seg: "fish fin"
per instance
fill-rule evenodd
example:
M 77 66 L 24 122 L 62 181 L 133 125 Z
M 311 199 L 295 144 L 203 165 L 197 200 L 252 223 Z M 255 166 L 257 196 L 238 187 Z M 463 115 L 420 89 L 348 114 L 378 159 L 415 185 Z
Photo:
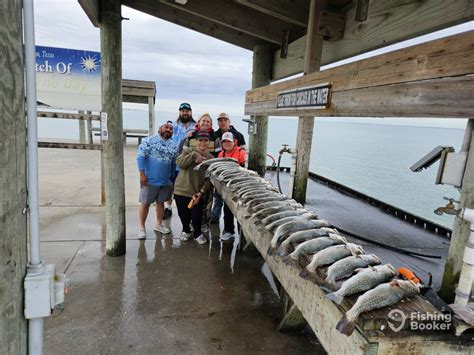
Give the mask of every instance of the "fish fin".
M 273 250 L 274 248 L 270 245 L 267 250 L 267 255 L 272 255 L 273 254 Z
M 308 277 L 309 273 L 309 272 L 306 268 L 304 269 L 300 272 L 299 276 L 305 279 Z
M 339 305 L 342 303 L 343 299 L 344 298 L 336 293 L 338 292 L 334 292 L 326 295 L 326 297 L 335 303 Z
M 355 328 L 355 321 L 352 321 L 348 320 L 347 316 L 345 314 L 339 321 L 336 326 L 336 329 L 341 333 L 347 336 L 350 336 L 353 332 Z

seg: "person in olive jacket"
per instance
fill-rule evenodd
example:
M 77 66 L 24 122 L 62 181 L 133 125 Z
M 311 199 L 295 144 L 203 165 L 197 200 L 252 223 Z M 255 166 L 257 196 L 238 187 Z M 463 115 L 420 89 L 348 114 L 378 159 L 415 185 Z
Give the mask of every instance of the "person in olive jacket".
M 204 244 L 208 241 L 201 233 L 202 220 L 205 196 L 211 189 L 211 184 L 208 178 L 205 178 L 205 173 L 202 169 L 195 171 L 194 167 L 205 160 L 213 158 L 213 155 L 209 153 L 209 133 L 206 131 L 199 131 L 196 136 L 197 144 L 195 149 L 183 150 L 176 160 L 180 170 L 175 182 L 174 190 L 174 194 L 179 216 L 183 227 L 183 231 L 180 237 L 181 241 L 186 241 L 193 237 L 200 244 Z M 194 231 L 191 233 L 190 223 Z

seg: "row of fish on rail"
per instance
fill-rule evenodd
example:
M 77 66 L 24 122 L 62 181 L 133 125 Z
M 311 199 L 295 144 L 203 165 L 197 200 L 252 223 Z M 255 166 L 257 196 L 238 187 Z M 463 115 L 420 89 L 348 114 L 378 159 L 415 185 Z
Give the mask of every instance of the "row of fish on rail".
M 397 273 L 393 265 L 385 264 L 374 254 L 366 255 L 362 246 L 347 241 L 328 221 L 321 219 L 314 213 L 306 209 L 294 200 L 282 194 L 268 181 L 261 177 L 256 172 L 240 167 L 232 158 L 219 158 L 206 161 L 196 167 L 196 169 L 207 168 L 207 174 L 215 180 L 221 182 L 237 203 L 238 208 L 243 210 L 247 218 L 251 218 L 254 225 L 273 234 L 267 254 L 275 254 L 285 262 L 296 267 L 303 256 L 309 256 L 312 261 L 301 271 L 300 276 L 306 277 L 323 267 L 327 267 L 324 280 L 319 284 L 327 293 L 327 297 L 337 304 L 341 304 L 344 298 L 353 295 L 360 294 L 357 300 L 336 325 L 337 330 L 346 335 L 353 334 L 358 317 L 361 313 L 393 305 L 420 292 L 418 285 L 411 281 L 396 279 Z

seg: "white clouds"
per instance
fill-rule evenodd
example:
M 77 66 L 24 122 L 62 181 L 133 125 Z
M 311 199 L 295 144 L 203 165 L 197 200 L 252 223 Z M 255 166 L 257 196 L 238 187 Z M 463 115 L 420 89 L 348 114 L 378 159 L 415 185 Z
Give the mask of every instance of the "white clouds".
M 190 101 L 197 113 L 206 111 L 215 112 L 225 110 L 237 115 L 243 114 L 245 91 L 251 87 L 252 52 L 243 49 L 122 6 L 122 16 L 131 20 L 124 20 L 122 24 L 123 42 L 123 78 L 155 81 L 157 85 L 157 109 L 167 111 L 176 111 L 177 105 L 183 101 Z M 100 51 L 100 29 L 94 28 L 76 0 L 43 0 L 35 3 L 36 41 L 39 45 Z

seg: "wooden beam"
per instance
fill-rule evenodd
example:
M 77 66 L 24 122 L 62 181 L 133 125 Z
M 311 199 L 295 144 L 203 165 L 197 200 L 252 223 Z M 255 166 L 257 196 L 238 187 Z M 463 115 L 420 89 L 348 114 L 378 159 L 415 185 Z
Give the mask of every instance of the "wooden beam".
M 386 1 L 382 0 L 370 0 L 368 19 L 363 23 L 355 21 L 355 7 L 351 8 L 346 15 L 346 21 L 343 39 L 325 44 L 322 56 L 322 66 L 398 42 L 469 21 L 474 19 L 474 2 L 467 0 L 455 0 L 451 1 L 439 0 L 412 1 L 400 0 Z M 289 44 L 287 59 L 281 59 L 279 51 L 274 54 L 274 60 L 272 80 L 280 79 L 303 72 L 306 35 Z
M 236 2 L 266 14 L 290 23 L 303 27 L 307 27 L 308 12 L 310 0 L 291 1 L 283 0 L 236 0 Z
M 41 148 L 48 148 L 69 149 L 90 150 L 102 150 L 102 145 L 100 144 L 94 144 L 76 143 L 54 142 L 38 142 L 38 147 Z
M 125 254 L 126 244 L 125 197 L 123 143 L 122 100 L 122 49 L 121 6 L 120 2 L 105 0 L 101 0 L 101 16 L 100 31 L 102 68 L 101 72 L 102 104 L 103 112 L 107 113 L 108 140 L 102 142 L 104 151 L 104 178 L 106 209 L 106 255 L 111 256 L 119 256 Z
M 300 116 L 298 120 L 298 126 L 296 146 L 296 169 L 293 187 L 292 196 L 299 203 L 304 204 L 306 200 L 307 183 L 309 174 L 309 167 L 314 125 L 314 116 Z M 307 38 L 305 57 L 304 75 L 320 71 L 321 55 L 323 46 L 324 36 L 318 30 L 322 13 L 326 8 L 327 4 L 327 0 L 311 0 L 310 5 L 308 21 Z
M 0 354 L 27 354 L 28 350 L 27 334 L 28 324 L 24 316 L 24 287 L 23 283 L 26 272 L 27 258 L 27 177 L 26 162 L 27 150 L 26 146 L 27 136 L 26 126 L 23 47 L 22 4 L 22 0 L 0 1 L 0 48 L 2 67 L 0 71 L 0 192 L 0 228 L 1 232 L 0 243 Z
M 37 113 L 37 117 L 52 118 L 64 119 L 81 120 L 86 120 L 99 121 L 100 119 L 100 115 L 96 115 L 89 113 L 82 112 L 74 113 L 55 111 L 48 111 L 38 110 Z
M 148 100 L 148 114 L 149 118 L 148 127 L 148 135 L 151 136 L 155 134 L 155 102 L 153 97 L 149 97 Z
M 79 3 L 88 17 L 91 22 L 95 27 L 99 27 L 99 0 L 78 0 Z
M 182 12 L 194 15 L 235 30 L 245 33 L 276 45 L 280 45 L 282 33 L 289 30 L 293 38 L 297 38 L 304 33 L 304 28 L 278 19 L 239 4 L 231 0 L 223 0 L 215 1 L 210 4 L 208 0 L 194 0 L 182 5 L 172 0 L 159 0 L 160 2 L 177 9 Z
M 247 92 L 246 103 L 246 114 L 293 115 L 311 114 L 316 116 L 421 117 L 454 117 L 465 118 L 472 117 L 474 108 L 469 96 L 473 86 L 474 76 L 474 53 L 472 49 L 474 42 L 474 30 L 464 33 L 414 46 L 308 75 Z M 300 87 L 312 86 L 327 82 L 332 83 L 332 94 L 331 107 L 327 110 L 306 109 L 302 110 L 276 110 L 276 99 L 279 92 Z
M 184 14 L 176 8 L 168 6 L 157 1 L 152 3 L 139 0 L 123 0 L 122 4 L 134 9 L 151 15 L 164 20 L 187 28 L 215 38 L 248 50 L 252 50 L 255 45 L 268 43 L 261 39 L 219 24 L 191 14 Z M 278 48 L 275 44 L 274 49 Z

